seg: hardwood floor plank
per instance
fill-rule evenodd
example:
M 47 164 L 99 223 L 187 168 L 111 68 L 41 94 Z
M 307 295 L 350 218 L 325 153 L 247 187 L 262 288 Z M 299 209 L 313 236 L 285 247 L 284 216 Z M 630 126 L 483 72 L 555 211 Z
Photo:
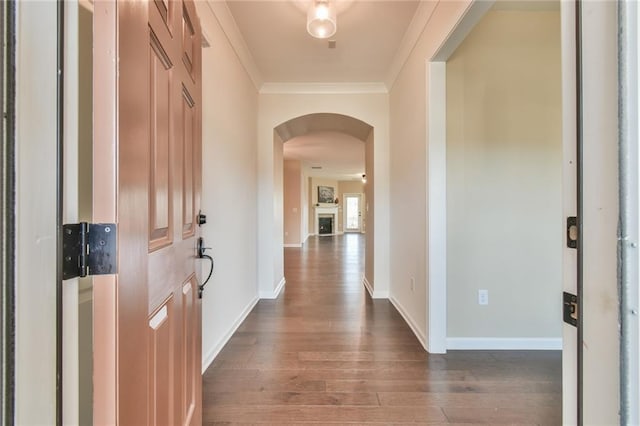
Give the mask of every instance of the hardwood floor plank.
M 317 422 L 320 418 L 326 424 L 337 422 L 359 422 L 367 424 L 387 424 L 391 422 L 420 422 L 429 423 L 446 422 L 447 418 L 439 407 L 414 407 L 410 409 L 403 407 L 368 407 L 364 408 L 356 407 L 328 406 L 258 406 L 242 407 L 221 406 L 217 407 L 207 407 L 203 414 L 203 421 L 221 421 L 232 422 L 240 418 L 247 422 L 259 423 L 268 422 L 284 425 L 293 422 L 303 423 L 308 422 Z
M 411 392 L 380 392 L 378 395 L 381 405 L 402 406 L 428 405 L 446 408 L 464 407 L 473 408 L 506 408 L 543 409 L 548 407 L 556 409 L 558 413 L 562 402 L 557 393 L 523 393 L 499 394 L 487 393 L 483 394 L 455 393 Z
M 362 285 L 364 247 L 362 236 L 354 234 L 336 237 L 311 238 L 302 249 L 285 249 L 286 288 L 278 300 L 260 300 L 203 376 L 203 412 L 205 425 L 350 425 L 461 425 L 485 424 L 561 425 L 561 353 L 552 351 L 451 351 L 445 355 L 429 355 L 423 348 L 396 309 L 386 300 L 371 300 Z
M 220 406 L 224 405 L 231 406 L 264 405 L 286 405 L 290 406 L 301 405 L 361 406 L 379 406 L 379 401 L 376 393 L 343 393 L 321 392 L 266 392 L 208 392 L 206 395 L 207 401 L 214 406 Z

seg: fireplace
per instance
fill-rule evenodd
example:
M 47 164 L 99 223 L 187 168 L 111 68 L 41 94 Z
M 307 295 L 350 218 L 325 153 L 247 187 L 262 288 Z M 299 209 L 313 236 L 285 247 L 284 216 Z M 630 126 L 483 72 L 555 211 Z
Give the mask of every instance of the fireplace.
M 321 235 L 328 234 L 332 234 L 333 232 L 333 224 L 334 220 L 333 215 L 328 215 L 326 216 L 321 216 L 318 218 L 319 234 Z
M 338 234 L 338 224 L 337 220 L 338 216 L 338 205 L 333 205 L 315 206 L 315 235 L 333 235 Z

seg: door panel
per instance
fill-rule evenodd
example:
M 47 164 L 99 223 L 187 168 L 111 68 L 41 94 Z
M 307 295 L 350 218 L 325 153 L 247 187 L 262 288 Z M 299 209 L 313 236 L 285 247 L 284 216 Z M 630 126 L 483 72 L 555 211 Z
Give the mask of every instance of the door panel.
M 190 76 L 195 80 L 195 57 L 194 53 L 200 45 L 196 45 L 197 39 L 193 23 L 193 18 L 195 15 L 195 10 L 184 6 L 183 11 L 183 41 L 182 39 L 183 62 Z
M 171 63 L 166 53 L 157 38 L 151 32 L 150 37 L 150 106 L 151 158 L 150 181 L 150 251 L 171 244 L 172 238 L 172 210 L 171 189 L 170 138 L 169 123 L 171 96 Z
M 183 172 L 184 176 L 182 193 L 183 197 L 183 238 L 188 238 L 193 236 L 195 228 L 194 217 L 194 206 L 195 202 L 194 183 L 194 174 L 197 169 L 195 166 L 194 136 L 197 132 L 195 114 L 196 116 L 195 104 L 187 89 L 183 87 L 182 105 L 183 131 Z
M 118 184 L 114 202 L 119 230 L 118 263 L 119 267 L 114 292 L 103 290 L 96 293 L 96 306 L 100 306 L 100 318 L 96 317 L 95 327 L 97 339 L 95 347 L 107 352 L 93 356 L 96 370 L 115 367 L 115 384 L 103 377 L 95 381 L 96 395 L 106 395 L 105 401 L 96 398 L 94 423 L 192 425 L 201 424 L 201 347 L 200 300 L 197 295 L 198 277 L 195 246 L 198 233 L 194 214 L 199 210 L 201 177 L 200 28 L 193 3 L 176 0 L 150 0 L 139 2 L 99 2 L 111 15 L 111 20 L 96 12 L 96 20 L 105 20 L 101 25 L 112 29 L 96 36 L 109 38 L 102 43 L 113 48 L 96 50 L 96 55 L 112 56 L 115 49 L 119 62 L 102 60 L 101 64 L 116 64 L 113 72 L 96 71 L 96 86 L 104 85 L 95 103 L 115 102 L 116 117 L 95 116 L 96 129 L 116 129 L 115 148 L 112 139 L 96 137 L 96 144 L 103 144 L 118 166 L 111 176 L 98 176 L 95 185 L 111 180 Z M 185 49 L 190 52 L 190 70 L 183 65 Z M 185 48 L 184 40 L 192 44 Z
M 174 339 L 173 314 L 174 306 L 170 298 L 160 309 L 149 318 L 149 358 L 148 362 L 149 368 L 149 424 L 153 425 L 162 424 L 171 424 L 170 419 L 174 419 L 174 400 L 172 396 L 174 387 Z
M 193 418 L 198 404 L 197 400 L 198 394 L 198 383 L 195 379 L 199 374 L 198 338 L 195 333 L 198 329 L 199 320 L 198 311 L 197 281 L 194 275 L 189 280 L 182 288 L 182 303 L 183 309 L 181 334 L 183 339 L 182 346 L 183 351 L 182 364 L 183 373 L 182 412 L 181 424 L 186 425 L 191 424 Z

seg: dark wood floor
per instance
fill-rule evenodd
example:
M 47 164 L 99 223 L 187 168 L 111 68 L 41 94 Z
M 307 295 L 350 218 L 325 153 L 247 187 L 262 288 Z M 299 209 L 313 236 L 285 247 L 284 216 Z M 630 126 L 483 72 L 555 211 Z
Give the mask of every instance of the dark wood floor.
M 276 301 L 261 300 L 203 376 L 203 422 L 210 425 L 243 424 L 279 425 L 304 424 L 332 425 L 405 424 L 524 424 L 561 425 L 561 354 L 557 352 L 483 352 L 451 351 L 446 355 L 430 355 L 426 353 L 401 317 L 387 300 L 370 300 L 361 283 L 364 252 L 362 235 L 350 234 L 345 236 L 310 238 L 303 249 L 285 249 L 286 290 Z

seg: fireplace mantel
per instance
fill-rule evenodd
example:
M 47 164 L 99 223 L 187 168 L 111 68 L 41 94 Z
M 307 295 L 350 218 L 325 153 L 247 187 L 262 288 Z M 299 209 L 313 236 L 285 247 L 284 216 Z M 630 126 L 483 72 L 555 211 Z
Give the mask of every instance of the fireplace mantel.
M 315 206 L 315 234 L 320 236 L 319 217 L 322 215 L 333 215 L 333 234 L 321 234 L 324 235 L 333 235 L 338 234 L 337 230 L 338 226 L 338 205 L 336 204 L 334 205 L 327 205 Z

